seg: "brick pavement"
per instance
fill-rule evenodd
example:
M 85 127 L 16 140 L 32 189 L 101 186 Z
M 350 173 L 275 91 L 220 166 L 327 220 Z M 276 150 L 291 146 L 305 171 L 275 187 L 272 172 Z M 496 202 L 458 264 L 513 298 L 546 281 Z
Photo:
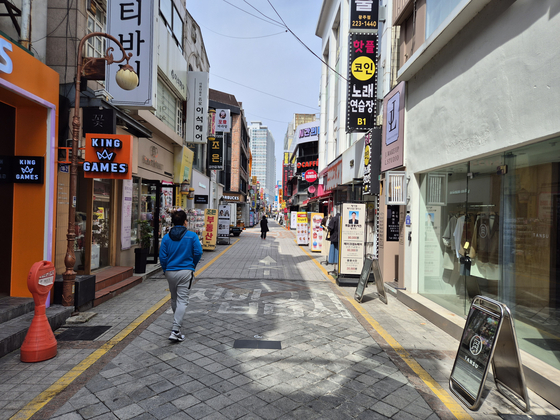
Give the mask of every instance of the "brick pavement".
M 132 334 L 117 345 L 32 418 L 79 419 L 351 419 L 420 419 L 455 418 L 430 390 L 402 361 L 375 329 L 371 327 L 349 302 L 354 290 L 338 289 L 310 257 L 295 243 L 293 234 L 271 222 L 271 231 L 265 240 L 260 239 L 258 229 L 249 229 L 243 232 L 238 243 L 200 274 L 186 315 L 185 342 L 177 344 L 167 340 L 171 319 L 168 303 L 158 310 Z M 158 274 L 126 293 L 94 309 L 98 314 L 87 325 L 109 325 L 113 327 L 93 342 L 60 343 L 58 356 L 50 361 L 29 365 L 20 363 L 17 351 L 0 360 L 0 420 L 9 418 L 38 394 L 118 333 L 132 321 L 168 293 L 165 278 Z M 458 343 L 392 297 L 388 307 L 380 303 L 368 287 L 368 299 L 361 305 L 445 388 Z M 498 418 L 497 413 L 522 414 L 493 389 L 480 412 L 471 414 L 473 418 Z M 233 349 L 235 339 L 256 339 L 281 341 L 282 350 Z M 532 394 L 535 414 L 559 413 Z M 219 246 L 216 253 L 205 253 L 201 266 L 211 260 L 224 246 Z

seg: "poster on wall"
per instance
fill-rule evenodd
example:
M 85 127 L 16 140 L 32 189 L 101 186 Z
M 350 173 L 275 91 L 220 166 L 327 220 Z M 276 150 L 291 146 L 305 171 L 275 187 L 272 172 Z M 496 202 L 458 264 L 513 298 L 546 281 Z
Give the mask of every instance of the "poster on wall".
M 308 245 L 309 242 L 308 237 L 308 222 L 307 213 L 303 212 L 296 212 L 296 229 L 297 245 Z
M 340 274 L 360 275 L 364 262 L 365 240 L 366 204 L 346 203 L 343 205 L 340 220 L 341 229 L 339 241 L 339 252 L 340 264 L 339 268 Z
M 297 212 L 291 212 L 290 225 L 290 229 L 294 230 L 296 229 L 297 221 Z
M 324 231 L 321 225 L 321 222 L 324 217 L 322 213 L 311 213 L 311 233 L 312 237 L 310 238 L 309 242 L 311 246 L 311 251 L 316 252 L 321 252 L 323 245 L 323 235 Z
M 213 251 L 216 247 L 217 236 L 218 222 L 218 211 L 215 209 L 204 209 L 204 221 L 203 244 L 203 250 Z
M 121 215 L 121 250 L 131 249 L 131 226 L 132 206 L 133 180 L 123 180 L 122 204 Z
M 219 205 L 218 226 L 218 238 L 229 238 L 230 234 L 229 230 L 230 226 L 230 218 L 231 210 L 229 205 Z
M 396 205 L 387 205 L 387 228 L 386 232 L 387 236 L 386 238 L 387 242 L 399 242 L 400 217 L 400 206 Z

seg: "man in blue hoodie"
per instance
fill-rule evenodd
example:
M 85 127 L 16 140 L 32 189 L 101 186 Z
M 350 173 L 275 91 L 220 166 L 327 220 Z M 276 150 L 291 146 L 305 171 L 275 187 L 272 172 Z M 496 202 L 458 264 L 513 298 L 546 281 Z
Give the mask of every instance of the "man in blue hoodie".
M 174 212 L 172 218 L 173 226 L 169 232 L 163 237 L 160 248 L 160 260 L 163 271 L 168 282 L 171 295 L 171 306 L 174 313 L 174 319 L 172 327 L 172 331 L 169 339 L 173 341 L 183 341 L 185 337 L 180 331 L 183 319 L 189 300 L 189 294 L 194 278 L 193 274 L 203 252 L 198 236 L 193 232 L 187 230 L 186 214 L 183 210 Z

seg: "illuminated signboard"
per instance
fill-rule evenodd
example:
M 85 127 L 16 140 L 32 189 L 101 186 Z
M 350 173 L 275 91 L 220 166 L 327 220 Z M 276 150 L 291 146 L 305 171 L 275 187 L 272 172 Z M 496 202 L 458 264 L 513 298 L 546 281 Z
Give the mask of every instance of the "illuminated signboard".
M 86 133 L 85 160 L 83 164 L 84 176 L 86 178 L 123 179 L 132 179 L 131 165 L 132 161 L 132 135 L 122 135 L 96 134 Z

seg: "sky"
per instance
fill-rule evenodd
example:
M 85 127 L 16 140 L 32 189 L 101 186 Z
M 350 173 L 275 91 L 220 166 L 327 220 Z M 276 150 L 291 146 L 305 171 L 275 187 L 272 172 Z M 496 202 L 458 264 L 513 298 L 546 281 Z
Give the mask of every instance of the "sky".
M 283 21 L 316 55 L 321 56 L 321 39 L 314 34 L 319 17 L 322 0 L 269 0 L 235 0 L 187 0 L 187 9 L 201 29 L 210 65 L 210 88 L 234 95 L 243 106 L 247 122 L 260 121 L 269 128 L 275 140 L 276 170 L 276 180 L 281 180 L 281 173 L 284 138 L 289 123 L 295 113 L 317 113 L 318 119 L 321 69 L 321 62 L 296 39 L 290 32 L 265 18 L 263 14 L 279 22 Z

